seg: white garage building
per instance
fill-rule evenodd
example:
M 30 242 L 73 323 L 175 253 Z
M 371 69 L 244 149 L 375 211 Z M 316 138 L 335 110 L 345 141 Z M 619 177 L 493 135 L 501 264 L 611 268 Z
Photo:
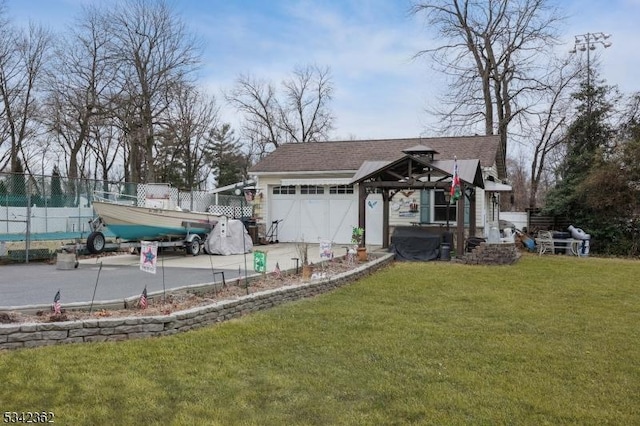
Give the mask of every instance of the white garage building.
M 358 226 L 358 188 L 354 178 L 363 174 L 363 168 L 380 167 L 404 157 L 404 151 L 418 146 L 432 150 L 434 159 L 440 161 L 457 159 L 459 163 L 479 164 L 484 185 L 474 192 L 475 202 L 466 204 L 465 217 L 465 228 L 470 218 L 474 218 L 476 233 L 483 235 L 487 222 L 498 220 L 499 215 L 497 198 L 501 192 L 510 191 L 510 186 L 499 183 L 505 172 L 498 136 L 472 136 L 468 137 L 419 138 L 287 144 L 279 147 L 249 170 L 256 181 L 256 196 L 254 200 L 258 214 L 257 221 L 267 230 L 278 223 L 277 240 L 285 242 L 330 240 L 337 244 L 350 243 L 352 228 Z M 455 224 L 456 206 L 447 206 L 442 188 L 414 190 L 408 188 L 395 192 L 389 206 L 389 224 L 391 228 L 401 225 L 436 225 Z M 383 202 L 381 194 L 373 192 L 368 195 L 365 203 L 367 244 L 382 245 Z M 467 211 L 470 205 L 475 205 L 475 215 Z M 462 169 L 459 176 L 465 179 Z M 466 179 L 471 184 L 473 179 Z

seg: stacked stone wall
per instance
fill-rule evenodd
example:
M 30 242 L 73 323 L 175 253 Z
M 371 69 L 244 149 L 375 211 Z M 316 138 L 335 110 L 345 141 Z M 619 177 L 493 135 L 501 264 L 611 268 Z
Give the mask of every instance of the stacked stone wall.
M 234 300 L 226 300 L 165 315 L 141 317 L 126 317 L 82 320 L 47 323 L 0 324 L 0 349 L 15 349 L 60 344 L 126 340 L 170 335 L 191 330 L 245 315 L 296 300 L 322 294 L 357 280 L 390 263 L 394 255 L 388 254 L 373 260 L 353 270 L 322 280 L 254 293 Z
M 479 265 L 509 265 L 518 261 L 521 255 L 520 251 L 516 247 L 515 243 L 490 243 L 482 242 L 469 253 L 467 253 L 460 259 L 461 263 Z

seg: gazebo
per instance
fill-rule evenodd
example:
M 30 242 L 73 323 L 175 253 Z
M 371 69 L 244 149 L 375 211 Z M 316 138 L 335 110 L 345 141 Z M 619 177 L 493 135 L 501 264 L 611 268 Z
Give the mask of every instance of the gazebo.
M 365 215 L 366 199 L 369 193 L 377 191 L 382 192 L 383 208 L 383 228 L 382 232 L 383 248 L 389 248 L 389 204 L 395 195 L 402 190 L 442 189 L 448 192 L 456 163 L 461 186 L 462 195 L 457 202 L 457 216 L 455 221 L 456 233 L 455 244 L 459 250 L 463 249 L 465 240 L 464 219 L 464 207 L 466 202 L 470 202 L 469 234 L 474 235 L 476 230 L 475 205 L 475 187 L 484 188 L 480 160 L 435 160 L 434 156 L 439 153 L 424 145 L 418 145 L 403 151 L 404 156 L 394 161 L 365 161 L 353 178 L 351 184 L 358 184 L 359 191 L 358 204 L 358 226 L 364 229 L 366 220 Z M 366 232 L 364 237 L 366 243 Z

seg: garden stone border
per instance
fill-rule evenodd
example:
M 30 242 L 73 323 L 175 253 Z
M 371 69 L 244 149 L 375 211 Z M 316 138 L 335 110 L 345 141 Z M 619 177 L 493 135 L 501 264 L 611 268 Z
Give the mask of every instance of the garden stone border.
M 322 280 L 258 292 L 234 299 L 225 300 L 165 315 L 149 316 L 138 316 L 79 320 L 49 323 L 0 324 L 0 349 L 17 349 L 71 343 L 80 343 L 106 341 L 118 341 L 159 336 L 165 336 L 187 331 L 235 318 L 285 303 L 324 293 L 343 286 L 369 274 L 392 262 L 394 258 L 392 253 L 381 255 L 354 269 Z

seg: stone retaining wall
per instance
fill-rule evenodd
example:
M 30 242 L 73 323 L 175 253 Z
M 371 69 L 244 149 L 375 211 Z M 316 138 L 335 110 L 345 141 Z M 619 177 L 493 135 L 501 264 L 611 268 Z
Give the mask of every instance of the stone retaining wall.
M 466 253 L 459 261 L 466 264 L 495 265 L 505 265 L 512 264 L 519 260 L 521 255 L 515 244 L 516 243 L 489 243 L 483 242 L 476 246 L 470 253 Z
M 393 259 L 393 254 L 386 254 L 355 269 L 323 280 L 255 293 L 232 300 L 223 301 L 165 315 L 142 317 L 130 317 L 95 319 L 48 323 L 0 324 L 0 349 L 15 349 L 60 344 L 105 341 L 117 341 L 158 336 L 164 336 L 186 331 L 224 321 L 292 301 L 327 292 L 356 280 L 390 263 Z

